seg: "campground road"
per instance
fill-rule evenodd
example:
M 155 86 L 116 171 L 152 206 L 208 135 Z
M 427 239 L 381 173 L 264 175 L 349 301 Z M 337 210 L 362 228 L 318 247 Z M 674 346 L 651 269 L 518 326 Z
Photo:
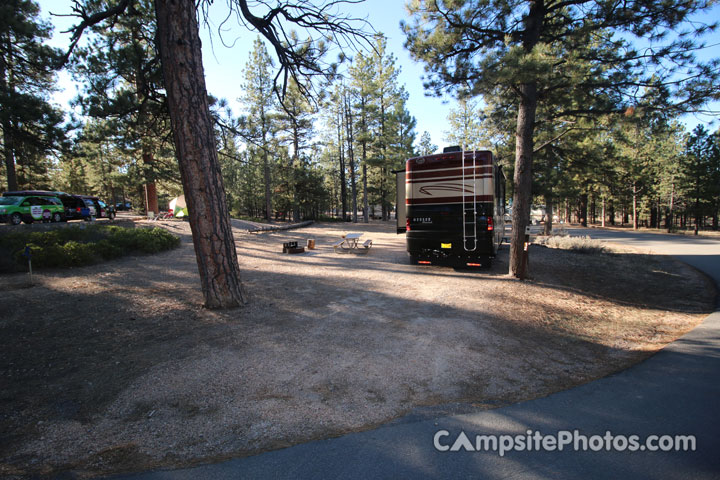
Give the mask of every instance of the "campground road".
M 303 444 L 254 456 L 182 470 L 150 472 L 117 478 L 148 479 L 211 479 L 262 478 L 285 479 L 348 478 L 352 479 L 395 478 L 614 479 L 619 478 L 646 479 L 716 479 L 720 476 L 720 312 L 716 311 L 699 326 L 649 359 L 620 373 L 553 395 L 489 411 L 417 421 L 407 418 L 376 429 Z M 473 443 L 476 435 L 525 435 L 530 431 L 553 435 L 560 431 L 578 431 L 579 435 L 636 435 L 643 441 L 650 435 L 695 435 L 696 451 L 575 451 L 567 447 L 562 451 L 511 451 L 502 456 L 495 452 L 439 452 L 434 447 L 433 439 L 440 429 L 450 434 L 441 438 L 443 444 L 452 444 L 462 430 Z M 671 254 L 703 271 L 720 284 L 720 241 L 709 239 L 573 228 L 572 232 L 663 254 Z
M 643 251 L 650 251 L 661 254 L 670 255 L 702 271 L 713 279 L 716 285 L 720 285 L 720 240 L 712 237 L 694 236 L 684 236 L 642 232 L 623 231 L 595 228 L 570 228 L 566 230 L 572 235 L 586 235 L 596 239 L 628 246 Z

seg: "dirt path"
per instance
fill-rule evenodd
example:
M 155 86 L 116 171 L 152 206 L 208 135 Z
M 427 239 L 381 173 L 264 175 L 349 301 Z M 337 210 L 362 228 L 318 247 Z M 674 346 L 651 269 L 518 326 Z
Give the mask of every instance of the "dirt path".
M 164 226 L 184 239 L 180 249 L 155 256 L 134 257 L 86 268 L 39 273 L 39 286 L 26 289 L 13 288 L 21 276 L 0 276 L 4 296 L 0 335 L 2 393 L 0 399 L 0 474 L 24 476 L 73 470 L 78 475 L 140 470 L 160 466 L 177 466 L 255 452 L 371 427 L 411 412 L 421 416 L 488 408 L 548 394 L 611 373 L 641 359 L 696 325 L 711 308 L 712 287 L 702 276 L 674 261 L 636 255 L 588 256 L 534 247 L 531 262 L 533 282 L 520 283 L 507 277 L 507 248 L 490 270 L 468 271 L 407 265 L 403 236 L 393 234 L 394 225 L 378 223 L 368 225 L 318 224 L 306 229 L 260 234 L 235 231 L 244 282 L 251 297 L 248 307 L 222 312 L 204 310 L 187 222 L 164 222 Z M 374 242 L 369 255 L 335 254 L 330 245 L 348 231 L 362 232 Z M 282 243 L 294 240 L 303 245 L 311 237 L 319 248 L 302 255 L 282 255 Z

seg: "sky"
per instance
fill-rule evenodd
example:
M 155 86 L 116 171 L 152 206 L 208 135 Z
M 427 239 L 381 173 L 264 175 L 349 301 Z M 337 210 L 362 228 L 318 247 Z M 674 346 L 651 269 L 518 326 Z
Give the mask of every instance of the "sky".
M 423 86 L 423 65 L 412 60 L 403 45 L 405 38 L 399 26 L 402 19 L 409 19 L 402 0 L 366 0 L 361 3 L 348 7 L 347 13 L 359 18 L 366 18 L 376 31 L 384 33 L 388 40 L 388 49 L 397 59 L 396 65 L 400 68 L 399 82 L 409 93 L 407 108 L 417 121 L 416 132 L 418 140 L 423 131 L 429 131 L 433 143 L 441 148 L 446 145 L 447 118 L 450 109 L 455 107 L 455 101 L 449 96 L 442 98 L 426 96 Z M 253 40 L 257 37 L 257 33 L 235 26 L 232 32 L 223 34 L 224 42 L 218 37 L 217 29 L 227 12 L 226 1 L 216 0 L 210 8 L 210 26 L 201 28 L 201 36 L 203 44 L 203 58 L 208 92 L 216 97 L 226 99 L 236 115 L 241 114 L 241 107 L 237 99 L 241 95 L 240 86 L 243 75 L 242 71 L 250 55 Z M 55 26 L 54 36 L 50 43 L 58 48 L 67 48 L 70 35 L 61 33 L 73 24 L 72 19 L 61 17 L 50 17 L 50 12 L 58 14 L 69 13 L 71 6 L 70 0 L 39 0 L 42 18 L 49 19 Z M 62 72 L 58 78 L 62 91 L 55 94 L 54 100 L 64 108 L 69 108 L 68 101 L 77 94 L 77 88 L 68 74 Z M 713 123 L 713 130 L 718 127 L 717 117 L 687 115 L 683 120 L 689 130 L 699 123 Z M 720 57 L 720 32 L 716 32 L 708 43 L 716 44 L 701 55 Z M 720 3 L 706 16 L 714 21 L 720 19 Z M 227 47 L 222 43 L 233 43 L 232 47 Z

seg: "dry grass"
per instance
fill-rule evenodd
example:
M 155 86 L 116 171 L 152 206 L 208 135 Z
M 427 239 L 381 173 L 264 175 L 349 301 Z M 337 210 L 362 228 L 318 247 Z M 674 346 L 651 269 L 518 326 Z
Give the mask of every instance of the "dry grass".
M 0 475 L 11 478 L 69 472 L 82 476 L 182 465 L 247 454 L 372 427 L 409 413 L 433 415 L 493 407 L 540 396 L 595 379 L 639 361 L 699 323 L 712 306 L 713 289 L 703 276 L 668 258 L 628 254 L 576 255 L 567 251 L 533 246 L 530 251 L 531 281 L 521 283 L 507 277 L 507 249 L 489 270 L 469 271 L 407 265 L 403 237 L 393 234 L 394 225 L 318 225 L 302 230 L 253 235 L 235 231 L 243 277 L 251 302 L 246 308 L 222 312 L 202 310 L 195 258 L 186 222 L 166 222 L 165 227 L 183 237 L 179 250 L 147 257 L 132 257 L 90 267 L 41 273 L 34 288 L 10 289 L 24 278 L 18 275 L 0 276 L 4 309 L 0 324 L 0 380 Z M 336 255 L 330 247 L 348 227 L 374 240 L 369 255 Z M 282 255 L 282 242 L 305 243 L 311 237 L 320 248 L 302 255 Z
M 601 241 L 593 239 L 588 236 L 571 236 L 567 234 L 558 233 L 548 236 L 538 236 L 534 241 L 536 244 L 558 249 L 567 250 L 577 253 L 594 254 L 604 253 L 610 251 L 609 247 Z

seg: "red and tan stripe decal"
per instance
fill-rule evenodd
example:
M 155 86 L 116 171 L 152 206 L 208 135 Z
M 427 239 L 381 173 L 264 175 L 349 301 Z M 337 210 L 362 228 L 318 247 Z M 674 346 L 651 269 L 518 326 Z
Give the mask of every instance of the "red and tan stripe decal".
M 425 183 L 444 181 L 452 181 L 456 180 L 463 181 L 463 176 L 451 176 L 447 177 L 443 176 L 443 177 L 420 178 L 418 179 L 406 180 L 406 184 Z M 492 178 L 491 174 L 475 175 L 474 177 L 470 175 L 465 176 L 464 179 L 466 183 L 472 183 L 474 179 L 480 180 L 485 179 Z
M 473 202 L 473 195 L 469 195 L 463 198 L 463 196 L 442 197 L 415 199 L 406 199 L 406 205 L 436 204 L 441 204 L 464 203 Z M 475 195 L 475 202 L 493 202 L 493 195 Z
M 451 168 L 432 170 L 418 172 L 412 171 L 406 173 L 406 178 L 410 179 L 427 178 L 450 176 L 461 176 L 463 173 L 463 169 L 459 167 L 455 168 Z M 464 169 L 466 177 L 472 177 L 474 171 L 475 175 L 486 174 L 492 174 L 492 166 L 481 166 L 474 169 L 471 167 L 467 167 Z

